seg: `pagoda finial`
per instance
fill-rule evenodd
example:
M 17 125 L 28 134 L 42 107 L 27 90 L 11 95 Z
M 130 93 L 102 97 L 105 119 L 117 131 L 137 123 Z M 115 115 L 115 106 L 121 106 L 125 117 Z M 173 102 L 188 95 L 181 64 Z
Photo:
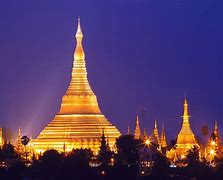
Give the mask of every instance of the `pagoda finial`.
M 157 125 L 157 121 L 155 120 L 154 124 L 154 128 L 152 134 L 153 138 L 154 136 L 156 140 L 156 143 L 160 144 L 159 143 L 159 139 L 160 141 L 159 136 Z
M 187 95 L 186 90 L 184 96 L 185 102 L 187 102 Z
M 78 24 L 76 34 L 75 36 L 76 38 L 81 37 L 81 41 L 83 37 L 83 35 L 81 29 L 80 17 L 78 17 Z
M 185 94 L 184 105 L 184 112 L 182 117 L 185 119 L 188 119 L 190 117 L 188 113 L 188 104 L 187 99 Z
M 141 135 L 141 132 L 139 124 L 139 118 L 137 114 L 136 120 L 136 124 L 135 131 L 134 135 L 135 139 L 139 139 Z
M 127 135 L 130 135 L 131 134 L 129 124 L 128 126 Z
M 85 59 L 85 55 L 82 45 L 83 33 L 82 35 L 81 27 L 80 18 L 78 18 L 78 23 L 77 27 L 76 36 L 75 34 L 77 44 L 76 47 L 74 54 L 74 59 L 77 60 L 83 60 Z M 84 63 L 84 67 L 85 66 L 85 62 L 81 62 Z
M 219 133 L 218 129 L 217 120 L 215 120 L 214 127 L 214 132 L 213 133 L 215 137 L 214 139 L 217 143 L 218 147 L 220 144 L 220 140 Z
M 155 120 L 154 128 L 157 129 L 157 120 Z
M 20 126 L 18 129 L 18 136 L 21 136 Z
M 161 142 L 161 147 L 167 147 L 166 137 L 164 128 L 164 124 L 162 123 L 161 137 L 161 141 L 160 144 Z
M 216 132 L 218 129 L 217 120 L 215 120 L 214 129 Z
M 145 127 L 143 133 L 143 138 L 146 139 L 147 139 L 147 135 Z
M 136 121 L 136 125 L 139 125 L 139 118 L 137 114 Z

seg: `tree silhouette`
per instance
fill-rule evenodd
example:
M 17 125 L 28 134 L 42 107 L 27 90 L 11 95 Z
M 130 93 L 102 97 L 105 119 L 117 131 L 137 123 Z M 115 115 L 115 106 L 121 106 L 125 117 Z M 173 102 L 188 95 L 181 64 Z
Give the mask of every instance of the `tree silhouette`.
M 158 152 L 156 155 L 155 159 L 154 159 L 151 173 L 152 177 L 159 179 L 167 179 L 167 178 L 169 174 L 169 167 L 170 163 L 166 157 L 166 156 L 161 153 Z
M 59 177 L 63 161 L 62 155 L 56 150 L 52 149 L 51 149 L 44 152 L 42 157 L 40 157 L 40 163 L 41 175 L 45 178 L 50 179 L 54 179 L 55 177 Z
M 18 159 L 19 157 L 19 156 L 16 152 L 13 145 L 10 143 L 6 144 L 6 142 L 3 146 L 3 147 L 0 154 L 1 154 L 0 159 L 1 161 L 5 161 L 9 164 L 7 165 L 10 165 L 10 162 Z
M 134 139 L 134 136 L 130 135 L 123 135 L 118 138 L 117 137 L 116 143 L 117 151 L 117 159 L 118 163 L 120 163 L 124 165 L 135 164 L 137 164 L 139 160 L 139 158 L 138 149 L 144 145 L 142 142 L 142 140 Z
M 197 164 L 199 161 L 199 147 L 197 146 L 193 146 L 192 148 L 188 150 L 188 152 L 186 156 L 186 162 L 187 162 L 189 166 L 193 166 Z
M 71 178 L 73 179 L 75 173 L 75 178 L 78 179 L 90 179 L 91 176 L 93 179 L 93 175 L 92 173 L 89 165 L 89 161 L 92 157 L 93 156 L 93 152 L 89 149 L 73 149 L 70 153 L 69 152 L 65 158 L 65 159 L 63 167 L 63 178 L 67 179 Z
M 102 166 L 105 166 L 109 164 L 111 160 L 113 154 L 111 150 L 110 149 L 109 145 L 107 143 L 105 138 L 104 131 L 102 133 L 101 139 L 101 143 L 98 155 L 97 157 L 98 159 L 102 164 Z
M 206 125 L 205 125 L 201 128 L 201 132 L 204 137 L 205 141 L 205 145 L 207 141 L 207 137 L 209 133 L 209 127 Z

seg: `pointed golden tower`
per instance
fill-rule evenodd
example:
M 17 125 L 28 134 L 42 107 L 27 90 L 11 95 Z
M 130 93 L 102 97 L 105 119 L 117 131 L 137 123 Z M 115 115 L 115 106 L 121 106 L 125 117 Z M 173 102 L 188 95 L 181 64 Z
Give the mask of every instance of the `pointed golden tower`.
M 162 124 L 162 128 L 160 140 L 160 144 L 161 148 L 163 148 L 167 147 L 166 137 L 164 128 L 164 124 Z
M 194 146 L 198 146 L 197 142 L 196 141 L 195 137 L 191 129 L 189 121 L 190 116 L 188 112 L 188 105 L 186 97 L 185 96 L 184 107 L 184 112 L 182 116 L 183 120 L 181 129 L 177 137 L 176 148 L 176 152 L 179 157 L 185 157 L 185 154 L 186 156 L 188 150 L 192 148 Z
M 139 118 L 137 114 L 136 121 L 136 125 L 134 135 L 135 140 L 136 139 L 140 139 L 141 135 L 141 132 L 139 122 Z
M 21 132 L 19 127 L 18 131 L 18 135 L 17 136 L 15 148 L 17 153 L 21 155 L 24 153 L 24 145 L 22 144 L 21 137 Z
M 128 126 L 127 135 L 130 135 L 131 134 L 129 124 Z
M 214 134 L 214 141 L 216 142 L 217 146 L 220 146 L 220 140 L 218 128 L 217 120 L 215 120 L 214 129 L 213 136 Z
M 3 134 L 3 130 L 4 129 L 0 128 L 0 148 L 3 146 L 4 142 Z
M 85 55 L 82 44 L 83 35 L 81 30 L 80 19 L 78 19 L 78 25 L 76 35 L 76 47 L 74 51 L 74 59 L 70 84 L 64 96 L 63 95 L 61 106 L 59 112 L 55 116 L 53 120 L 47 125 L 35 140 L 33 140 L 33 144 L 35 151 L 42 152 L 48 149 L 52 148 L 58 150 L 62 152 L 64 149 L 64 144 L 66 144 L 66 151 L 70 151 L 77 148 L 89 148 L 95 152 L 99 150 L 100 143 L 101 133 L 102 128 L 104 128 L 104 133 L 108 136 L 111 150 L 114 146 L 116 138 L 120 136 L 120 133 L 116 127 L 111 124 L 101 112 L 98 105 L 97 98 L 93 92 L 89 84 L 87 77 L 87 72 L 86 68 Z
M 145 128 L 144 127 L 143 135 L 143 139 L 144 141 L 148 139 L 148 136 Z
M 157 121 L 155 120 L 154 124 L 154 128 L 152 132 L 152 139 L 154 142 L 155 143 L 159 145 L 160 143 L 159 135 L 157 125 Z

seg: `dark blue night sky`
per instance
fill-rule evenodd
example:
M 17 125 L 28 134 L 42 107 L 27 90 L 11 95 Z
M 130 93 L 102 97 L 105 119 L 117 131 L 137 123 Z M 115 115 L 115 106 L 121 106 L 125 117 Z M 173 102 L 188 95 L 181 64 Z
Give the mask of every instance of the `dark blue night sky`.
M 101 109 L 108 119 L 120 129 L 122 133 L 126 133 L 128 123 L 133 130 L 135 124 L 135 116 L 139 113 L 141 126 L 147 128 L 149 135 L 157 118 L 159 129 L 164 121 L 168 140 L 176 137 L 180 127 L 184 95 L 186 91 L 190 109 L 192 130 L 201 137 L 200 128 L 207 124 L 212 130 L 214 121 L 218 119 L 222 138 L 223 122 L 223 22 L 223 0 L 139 0 L 83 1 L 67 0 L 53 1 L 7 0 L 1 1 L 0 10 L 0 107 L 0 122 L 2 126 L 6 126 L 15 131 L 19 126 L 24 134 L 31 133 L 35 137 L 52 118 L 59 109 L 61 99 L 69 83 L 71 75 L 72 57 L 75 44 L 74 37 L 78 16 L 81 17 L 82 30 L 84 34 L 84 45 L 89 79 L 91 86 L 98 98 Z

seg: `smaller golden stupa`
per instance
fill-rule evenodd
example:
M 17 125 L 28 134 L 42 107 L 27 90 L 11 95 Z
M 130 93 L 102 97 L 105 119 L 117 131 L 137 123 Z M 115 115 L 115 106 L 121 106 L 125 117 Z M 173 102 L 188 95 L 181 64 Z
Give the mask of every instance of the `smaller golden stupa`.
M 177 137 L 176 147 L 172 148 L 168 153 L 167 151 L 167 157 L 171 159 L 173 159 L 175 155 L 176 156 L 180 159 L 185 158 L 187 154 L 187 151 L 193 147 L 194 146 L 198 146 L 198 144 L 192 131 L 189 120 L 190 116 L 188 112 L 188 105 L 187 100 L 185 97 L 184 106 L 184 112 L 182 116 L 183 120 L 181 129 Z
M 139 122 L 139 118 L 137 114 L 136 121 L 136 125 L 134 133 L 134 138 L 136 139 L 140 139 L 141 137 L 141 132 Z

